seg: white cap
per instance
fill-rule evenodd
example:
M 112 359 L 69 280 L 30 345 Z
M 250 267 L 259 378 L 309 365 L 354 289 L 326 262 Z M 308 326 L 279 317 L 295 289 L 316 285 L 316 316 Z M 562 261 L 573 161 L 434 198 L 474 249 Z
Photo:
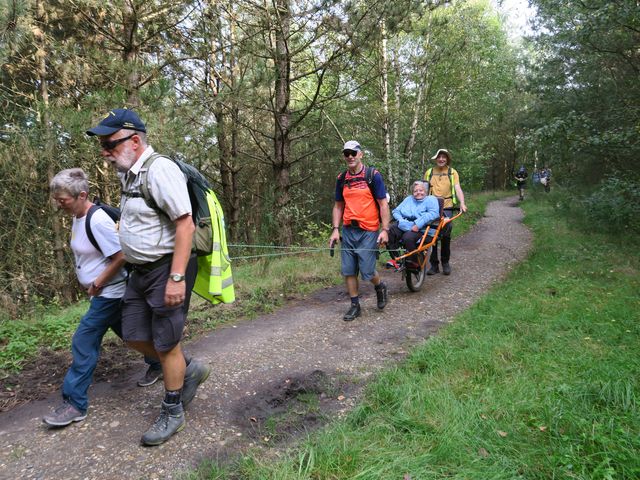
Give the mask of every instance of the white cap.
M 345 143 L 343 147 L 343 150 L 347 150 L 360 151 L 362 150 L 360 145 L 357 141 L 353 140 L 350 140 Z

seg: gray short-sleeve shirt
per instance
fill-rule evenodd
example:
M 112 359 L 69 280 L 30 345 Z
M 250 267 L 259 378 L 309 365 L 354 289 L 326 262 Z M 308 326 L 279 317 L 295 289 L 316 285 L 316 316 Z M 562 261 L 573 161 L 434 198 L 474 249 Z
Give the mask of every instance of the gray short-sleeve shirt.
M 165 215 L 148 206 L 143 198 L 133 197 L 123 195 L 121 201 L 121 215 L 119 232 L 122 251 L 127 261 L 134 264 L 141 264 L 155 261 L 167 254 L 173 253 L 175 245 L 175 219 L 192 214 L 185 176 L 176 164 L 167 157 L 160 157 L 155 159 L 146 175 L 149 193 Z M 142 171 L 147 168 L 143 165 L 154 151 L 151 147 L 147 147 L 142 155 L 126 174 L 121 175 L 123 191 L 131 193 L 141 193 Z

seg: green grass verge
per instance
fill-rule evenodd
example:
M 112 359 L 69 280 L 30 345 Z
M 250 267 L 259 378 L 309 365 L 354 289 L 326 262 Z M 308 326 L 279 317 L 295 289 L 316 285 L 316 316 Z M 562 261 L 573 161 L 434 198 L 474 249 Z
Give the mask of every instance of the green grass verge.
M 361 403 L 345 420 L 318 433 L 275 463 L 258 454 L 246 456 L 230 467 L 212 467 L 193 476 L 214 479 L 470 479 L 640 479 L 640 327 L 637 314 L 640 310 L 639 247 L 637 239 L 599 233 L 607 230 L 600 225 L 587 232 L 576 229 L 554 194 L 530 196 L 524 203 L 526 222 L 535 232 L 535 243 L 530 257 L 514 270 L 506 282 L 495 288 L 449 326 L 413 352 L 403 364 L 380 375 L 368 388 Z

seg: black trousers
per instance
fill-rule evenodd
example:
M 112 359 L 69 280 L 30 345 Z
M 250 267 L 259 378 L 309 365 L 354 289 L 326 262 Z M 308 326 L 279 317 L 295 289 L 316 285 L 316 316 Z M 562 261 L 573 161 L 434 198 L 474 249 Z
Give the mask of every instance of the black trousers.
M 399 247 L 399 243 L 401 240 L 407 253 L 417 249 L 424 232 L 402 231 L 395 222 L 390 226 L 389 233 L 389 241 L 387 247 L 394 259 L 397 255 L 397 250 Z M 414 260 L 416 259 L 410 256 L 409 260 Z
M 451 239 L 452 223 L 448 223 L 441 231 L 439 235 L 438 242 L 435 243 L 432 249 L 429 261 L 432 266 L 436 267 L 439 265 L 438 254 L 438 244 L 440 244 L 441 253 L 440 254 L 440 261 L 444 264 L 449 263 L 450 257 L 450 249 Z M 453 211 L 450 209 L 445 209 L 444 212 L 445 216 L 449 218 L 453 216 Z

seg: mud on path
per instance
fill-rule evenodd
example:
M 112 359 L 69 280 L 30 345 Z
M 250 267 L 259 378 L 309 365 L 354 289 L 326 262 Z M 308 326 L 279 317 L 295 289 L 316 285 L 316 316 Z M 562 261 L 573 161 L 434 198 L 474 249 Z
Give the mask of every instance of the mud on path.
M 484 218 L 467 234 L 454 240 L 452 247 L 452 276 L 428 276 L 420 293 L 410 293 L 398 273 L 382 272 L 390 292 L 390 300 L 384 311 L 376 310 L 374 289 L 368 283 L 361 287 L 363 315 L 352 322 L 344 322 L 341 317 L 349 306 L 343 287 L 327 288 L 288 305 L 273 313 L 225 327 L 187 345 L 189 354 L 212 365 L 212 375 L 200 388 L 188 410 L 186 428 L 161 447 L 141 447 L 139 438 L 157 415 L 163 390 L 160 384 L 145 388 L 137 388 L 134 383 L 144 369 L 141 361 L 108 382 L 103 375 L 90 390 L 91 405 L 86 419 L 62 429 L 47 429 L 40 418 L 59 402 L 58 391 L 0 414 L 0 478 L 39 479 L 177 479 L 182 471 L 195 468 L 202 460 L 231 457 L 249 446 L 278 444 L 290 432 L 319 425 L 350 410 L 357 401 L 364 385 L 379 370 L 402 359 L 412 346 L 422 342 L 472 303 L 493 284 L 502 279 L 513 265 L 526 257 L 533 237 L 522 223 L 522 213 L 515 197 L 490 203 Z

